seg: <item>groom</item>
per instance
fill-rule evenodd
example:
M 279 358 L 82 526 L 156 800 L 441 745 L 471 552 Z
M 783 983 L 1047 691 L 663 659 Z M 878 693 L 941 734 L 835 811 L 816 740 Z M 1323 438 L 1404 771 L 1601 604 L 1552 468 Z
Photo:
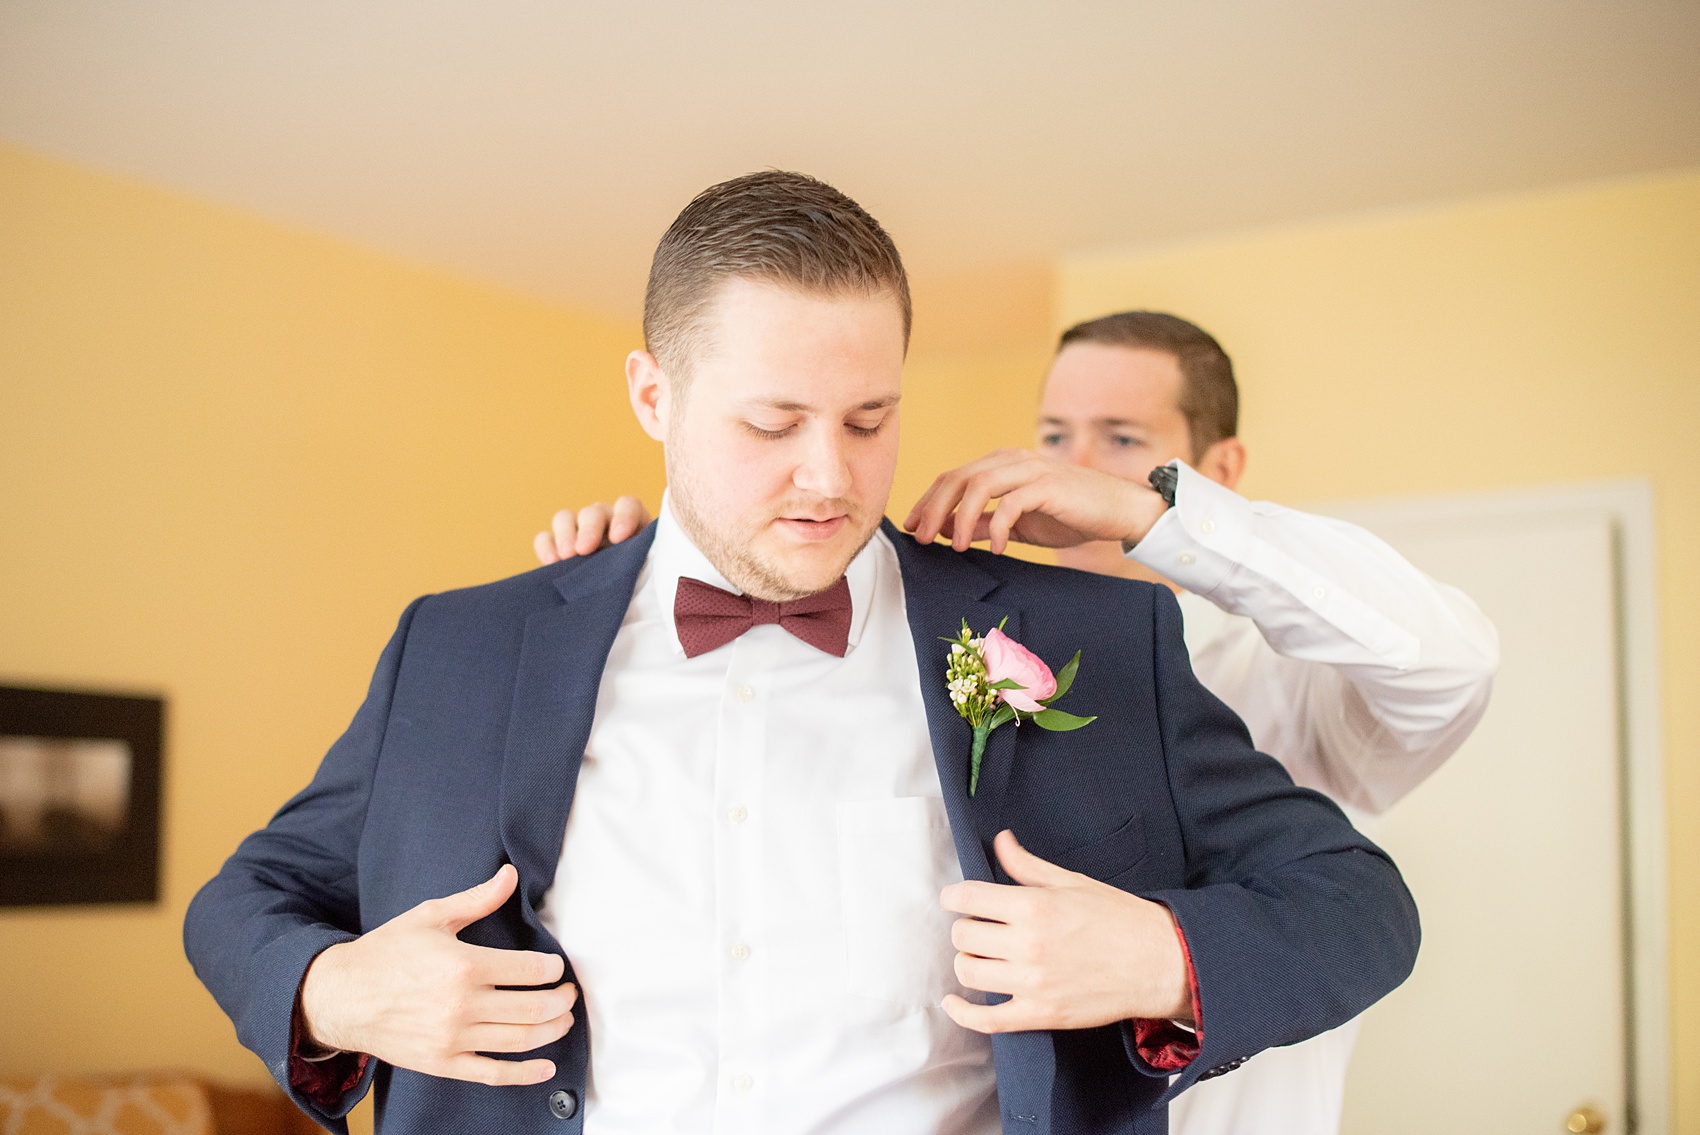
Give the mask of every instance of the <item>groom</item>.
M 1192 679 L 1173 596 L 1158 587 L 919 545 L 881 521 L 895 465 L 910 298 L 897 249 L 870 215 L 826 184 L 772 171 L 713 186 L 685 208 L 656 249 L 645 307 L 645 342 L 626 364 L 633 411 L 665 449 L 669 491 L 657 524 L 613 551 L 410 605 L 378 666 L 366 701 L 309 786 L 238 850 L 190 906 L 184 937 L 195 969 L 294 1100 L 330 1129 L 372 1087 L 381 1131 L 696 1132 L 1163 1132 L 1165 1101 L 1197 1080 L 1347 1021 L 1405 978 L 1417 952 L 1417 916 L 1394 866 L 1329 804 L 1253 753 L 1241 723 Z M 1063 710 L 1097 719 L 1073 733 L 1009 723 L 991 734 L 975 790 L 969 791 L 970 728 L 953 707 L 945 666 L 963 621 L 979 635 L 996 626 L 1053 666 L 1082 652 Z

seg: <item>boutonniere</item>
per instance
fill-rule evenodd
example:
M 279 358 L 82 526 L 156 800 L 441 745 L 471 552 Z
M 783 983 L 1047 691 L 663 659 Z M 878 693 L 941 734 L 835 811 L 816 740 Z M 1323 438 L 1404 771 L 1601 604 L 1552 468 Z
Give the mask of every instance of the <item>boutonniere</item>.
M 983 637 L 976 637 L 964 620 L 959 637 L 942 640 L 951 643 L 947 673 L 948 689 L 952 703 L 973 729 L 969 776 L 969 796 L 974 795 L 987 739 L 992 730 L 1009 722 L 1030 721 L 1049 731 L 1073 731 L 1093 722 L 1096 716 L 1080 717 L 1051 707 L 1069 691 L 1079 666 L 1080 651 L 1055 675 L 1036 655 L 1002 632 L 1002 622 Z

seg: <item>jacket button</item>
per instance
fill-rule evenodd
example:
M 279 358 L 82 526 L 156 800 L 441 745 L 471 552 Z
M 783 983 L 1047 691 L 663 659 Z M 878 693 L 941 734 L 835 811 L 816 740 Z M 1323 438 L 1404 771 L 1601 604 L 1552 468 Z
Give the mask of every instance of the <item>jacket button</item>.
M 576 1096 L 573 1092 L 565 1090 L 556 1090 L 549 1095 L 548 1104 L 551 1112 L 557 1119 L 566 1120 L 574 1117 L 578 1109 L 578 1102 Z

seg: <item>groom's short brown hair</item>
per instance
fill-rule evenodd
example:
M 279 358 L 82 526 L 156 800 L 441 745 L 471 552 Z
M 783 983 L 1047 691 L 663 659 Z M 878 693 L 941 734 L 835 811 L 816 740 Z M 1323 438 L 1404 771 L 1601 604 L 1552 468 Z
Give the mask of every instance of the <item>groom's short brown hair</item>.
M 913 318 L 907 277 L 895 244 L 877 221 L 852 199 L 820 180 L 796 172 L 766 171 L 732 179 L 706 189 L 685 207 L 661 239 L 653 257 L 645 299 L 643 329 L 646 347 L 674 380 L 688 378 L 688 361 L 700 345 L 703 313 L 724 281 L 739 278 L 770 282 L 816 295 L 892 293 L 901 307 L 906 348 Z

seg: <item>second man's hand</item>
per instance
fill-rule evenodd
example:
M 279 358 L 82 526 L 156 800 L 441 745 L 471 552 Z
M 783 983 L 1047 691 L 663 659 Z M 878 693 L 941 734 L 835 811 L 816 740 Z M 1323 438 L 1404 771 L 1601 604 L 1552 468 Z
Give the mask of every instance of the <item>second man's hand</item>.
M 563 977 L 564 959 L 550 953 L 485 948 L 459 941 L 458 931 L 501 908 L 516 886 L 517 870 L 506 864 L 489 880 L 458 894 L 423 902 L 362 936 L 326 949 L 310 964 L 299 994 L 309 1042 L 323 1048 L 367 1053 L 391 1065 L 435 1076 L 494 1085 L 540 1084 L 556 1075 L 552 1060 L 507 1061 L 479 1055 L 484 1052 L 523 1053 L 560 1039 L 570 1029 L 577 990 L 569 984 L 548 988 L 507 988 L 549 986 Z
M 536 533 L 533 549 L 540 562 L 546 565 L 577 556 L 588 555 L 601 548 L 622 542 L 638 532 L 652 520 L 639 498 L 621 495 L 612 506 L 598 502 L 578 510 L 564 509 L 554 515 L 550 531 Z
M 1144 537 L 1168 505 L 1147 486 L 1024 450 L 1004 449 L 940 475 L 908 514 L 903 527 L 925 544 L 942 535 L 960 552 L 980 540 L 989 540 L 992 552 L 1001 554 L 1011 540 L 1044 547 L 1064 548 L 1095 541 L 1116 541 L 1131 545 Z

